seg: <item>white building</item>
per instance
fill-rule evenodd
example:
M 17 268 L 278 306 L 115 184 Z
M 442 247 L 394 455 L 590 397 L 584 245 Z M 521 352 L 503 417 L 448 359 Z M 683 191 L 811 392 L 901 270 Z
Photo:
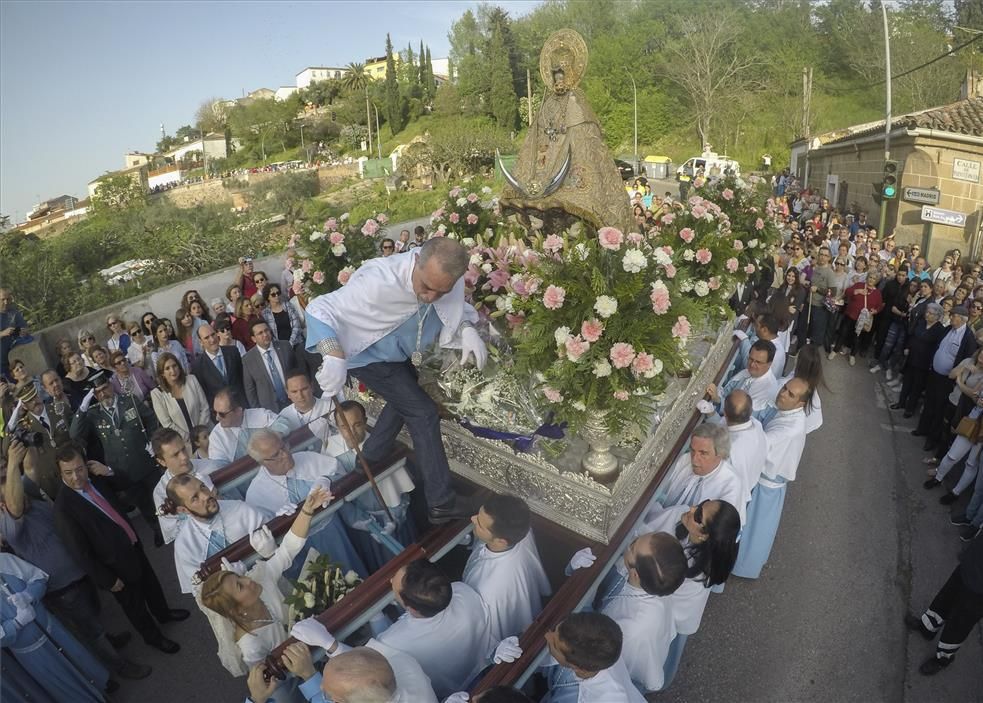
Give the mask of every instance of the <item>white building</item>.
M 323 80 L 343 78 L 347 68 L 341 67 L 307 67 L 296 75 L 296 85 L 297 89 L 302 89 L 306 88 L 312 83 Z
M 226 158 L 228 155 L 225 136 L 217 133 L 211 133 L 204 136 L 204 148 L 202 139 L 198 139 L 185 142 L 178 147 L 164 154 L 165 157 L 176 162 L 184 159 L 186 155 L 192 152 L 203 152 L 209 159 L 216 158 Z
M 298 88 L 294 86 L 281 86 L 276 89 L 274 96 L 274 99 L 278 101 L 285 101 L 292 95 L 298 91 Z

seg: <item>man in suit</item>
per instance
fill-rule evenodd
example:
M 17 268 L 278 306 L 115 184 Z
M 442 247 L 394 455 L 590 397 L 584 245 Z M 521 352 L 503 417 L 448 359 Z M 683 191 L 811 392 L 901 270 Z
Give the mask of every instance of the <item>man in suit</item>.
M 220 346 L 218 336 L 211 325 L 206 324 L 199 327 L 197 333 L 204 353 L 199 354 L 192 366 L 192 372 L 201 384 L 210 407 L 218 390 L 229 387 L 244 395 L 242 358 L 235 346 Z
M 84 441 L 94 436 L 101 448 L 105 463 L 114 472 L 108 483 L 114 490 L 126 493 L 127 499 L 137 506 L 155 534 L 155 543 L 159 546 L 163 545 L 152 494 L 161 473 L 148 449 L 151 435 L 158 425 L 157 418 L 149 407 L 128 394 L 117 394 L 110 382 L 108 374 L 101 370 L 89 375 L 90 390 L 83 400 L 70 425 L 70 435 L 73 441 Z
M 295 367 L 296 363 L 293 351 L 287 343 L 273 339 L 272 333 L 266 321 L 260 320 L 253 323 L 251 330 L 255 346 L 242 358 L 243 372 L 243 384 L 248 405 L 253 408 L 264 408 L 276 414 L 289 403 L 286 388 L 286 373 Z
M 16 391 L 18 403 L 8 425 L 9 430 L 19 426 L 31 433 L 35 433 L 41 437 L 41 441 L 37 446 L 37 459 L 33 475 L 27 477 L 31 483 L 28 488 L 32 493 L 35 486 L 43 491 L 46 496 L 52 500 L 56 497 L 61 483 L 55 458 L 55 448 L 69 440 L 69 428 L 70 414 L 56 414 L 50 403 L 43 403 L 34 384 L 29 382 L 18 387 Z
M 181 646 L 164 636 L 158 624 L 186 620 L 190 614 L 187 610 L 170 608 L 158 579 L 131 524 L 109 488 L 97 477 L 109 475 L 110 469 L 96 461 L 87 463 L 74 445 L 68 444 L 58 449 L 57 461 L 63 485 L 55 505 L 55 526 L 57 532 L 86 572 L 100 589 L 110 591 L 132 624 L 147 644 L 169 654 L 177 653 Z M 90 470 L 96 479 L 90 478 Z

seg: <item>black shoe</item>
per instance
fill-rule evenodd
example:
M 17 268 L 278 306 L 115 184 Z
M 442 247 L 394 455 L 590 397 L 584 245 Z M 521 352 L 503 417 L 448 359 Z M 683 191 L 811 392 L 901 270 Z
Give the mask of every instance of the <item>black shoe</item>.
M 958 500 L 959 496 L 955 494 L 950 491 L 944 495 L 940 497 L 939 502 L 944 505 L 950 505 L 954 503 Z
M 456 519 L 470 518 L 476 511 L 469 499 L 463 496 L 455 495 L 455 497 L 441 505 L 429 508 L 428 517 L 430 523 L 436 525 L 446 523 Z
M 926 440 L 923 446 L 923 451 L 929 452 L 934 451 L 937 447 L 937 443 L 932 440 Z
M 928 490 L 930 490 L 942 484 L 940 481 L 934 478 L 930 478 L 923 483 L 923 487 Z
M 106 633 L 106 637 L 113 648 L 117 650 L 121 649 L 128 644 L 132 636 L 128 630 L 115 634 Z
M 120 665 L 115 669 L 114 673 L 121 678 L 132 680 L 138 680 L 146 678 L 152 673 L 152 667 L 148 665 L 142 665 L 126 659 L 124 659 Z
M 119 690 L 120 684 L 116 681 L 112 679 L 108 679 L 104 691 L 108 694 L 112 694 Z
M 969 542 L 978 537 L 983 530 L 983 527 L 976 527 L 972 525 L 967 525 L 960 528 L 960 541 Z
M 920 617 L 913 614 L 909 613 L 905 615 L 904 621 L 908 629 L 919 633 L 925 639 L 929 641 L 933 640 L 936 634 L 926 628 Z
M 921 664 L 919 668 L 919 672 L 924 675 L 929 676 L 935 675 L 948 666 L 954 660 L 954 656 L 946 659 L 942 659 L 934 655 Z
M 173 622 L 178 622 L 187 620 L 190 615 L 190 611 L 183 609 L 170 609 L 167 613 L 166 617 L 158 621 L 162 623 Z
M 148 645 L 168 654 L 174 654 L 180 651 L 180 645 L 173 641 L 163 637 L 159 640 L 154 642 L 147 642 Z
M 950 516 L 950 524 L 957 526 L 966 526 L 972 524 L 964 513 L 959 514 Z
M 905 411 L 903 414 L 903 418 L 907 419 L 911 418 L 914 414 L 913 411 Z
M 899 410 L 903 408 L 903 404 L 899 403 L 894 403 L 889 406 L 891 410 Z
M 911 431 L 911 435 L 913 436 L 920 437 L 924 436 L 927 434 L 925 432 L 921 431 L 916 428 L 916 429 Z

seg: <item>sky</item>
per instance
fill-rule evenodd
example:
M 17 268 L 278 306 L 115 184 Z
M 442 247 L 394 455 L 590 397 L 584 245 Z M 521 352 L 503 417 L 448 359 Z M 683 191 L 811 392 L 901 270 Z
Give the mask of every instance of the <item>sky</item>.
M 161 122 L 170 135 L 181 125 L 193 123 L 195 110 L 208 97 L 236 98 L 256 88 L 295 85 L 295 74 L 311 65 L 341 66 L 385 53 L 385 36 L 388 31 L 397 50 L 412 42 L 415 49 L 422 38 L 434 58 L 447 56 L 449 27 L 465 10 L 478 4 L 461 0 L 329 2 L 154 2 L 141 0 L 108 2 L 61 2 L 0 0 L 0 213 L 20 223 L 34 204 L 64 194 L 85 198 L 87 183 L 108 171 L 122 168 L 124 152 L 153 150 L 160 137 Z M 514 17 L 525 14 L 539 3 L 523 1 L 498 1 Z

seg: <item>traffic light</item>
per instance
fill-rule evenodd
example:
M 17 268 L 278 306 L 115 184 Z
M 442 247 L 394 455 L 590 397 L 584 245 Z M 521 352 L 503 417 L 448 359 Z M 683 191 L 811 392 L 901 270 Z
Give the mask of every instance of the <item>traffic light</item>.
M 898 187 L 899 163 L 893 160 L 886 160 L 883 166 L 883 179 L 881 189 L 881 194 L 884 199 L 893 199 L 897 198 Z

